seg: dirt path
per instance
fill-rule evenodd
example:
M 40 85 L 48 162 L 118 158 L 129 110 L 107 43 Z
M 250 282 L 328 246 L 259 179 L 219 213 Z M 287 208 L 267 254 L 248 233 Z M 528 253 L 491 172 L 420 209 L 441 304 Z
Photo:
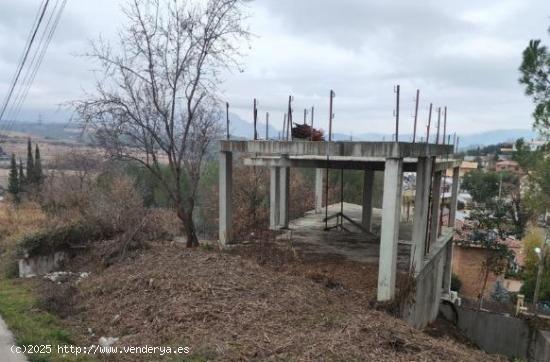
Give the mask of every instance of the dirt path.
M 19 353 L 21 354 L 12 353 L 11 349 L 14 344 L 14 340 L 13 336 L 2 319 L 0 317 L 0 360 L 4 362 L 25 362 L 27 361 L 23 353 Z

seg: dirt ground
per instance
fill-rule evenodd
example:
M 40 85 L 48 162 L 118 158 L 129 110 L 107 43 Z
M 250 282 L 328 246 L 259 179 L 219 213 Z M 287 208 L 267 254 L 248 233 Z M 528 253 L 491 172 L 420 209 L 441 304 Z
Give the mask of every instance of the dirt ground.
M 329 257 L 324 260 L 317 256 L 297 255 L 292 247 L 251 244 L 224 253 L 205 246 L 191 251 L 178 242 L 156 242 L 125 260 L 103 269 L 96 259 L 85 256 L 75 258 L 68 267 L 74 271 L 91 271 L 91 276 L 77 283 L 78 295 L 65 321 L 77 335 L 82 345 L 97 344 L 99 337 L 119 337 L 119 346 L 189 346 L 194 360 L 238 361 L 244 360 L 341 361 L 490 361 L 499 359 L 445 337 L 436 338 L 410 327 L 403 322 L 371 307 L 376 273 L 371 266 Z M 165 359 L 130 355 L 105 357 L 107 361 L 119 360 L 152 361 Z M 55 283 L 41 280 L 42 288 L 53 288 Z

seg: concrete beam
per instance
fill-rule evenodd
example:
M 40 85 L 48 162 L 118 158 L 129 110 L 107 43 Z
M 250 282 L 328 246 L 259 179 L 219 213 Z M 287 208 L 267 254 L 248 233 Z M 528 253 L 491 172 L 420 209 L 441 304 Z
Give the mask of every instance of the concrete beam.
M 334 169 L 361 170 L 384 171 L 385 159 L 378 157 L 371 157 L 362 159 L 350 157 L 340 157 L 330 158 L 327 162 L 326 157 L 318 156 L 291 156 L 287 158 L 282 158 L 278 156 L 255 156 L 253 157 L 245 157 L 243 160 L 245 166 L 270 167 L 312 168 Z M 460 160 L 450 160 L 442 159 L 436 161 L 435 170 L 444 170 L 460 166 Z M 417 166 L 417 158 L 409 158 L 404 159 L 403 172 L 416 172 Z
M 224 245 L 230 244 L 233 240 L 232 229 L 232 190 L 233 158 L 231 152 L 220 152 L 219 157 L 219 242 Z
M 427 144 L 403 142 L 365 142 L 349 141 L 325 142 L 297 141 L 299 140 L 288 141 L 260 140 L 256 141 L 238 140 L 220 140 L 220 150 L 223 151 L 272 155 L 277 154 L 300 155 L 335 156 L 372 157 L 395 158 L 435 156 L 452 154 L 454 146 L 450 145 L 434 144 Z
M 429 204 L 431 177 L 432 172 L 433 158 L 419 158 L 417 165 L 416 178 L 415 199 L 415 203 L 413 220 L 412 243 L 413 243 L 411 260 L 414 267 L 415 273 L 419 273 L 422 269 L 424 265 L 425 247 L 427 236 L 427 230 L 429 211 Z
M 454 227 L 455 225 L 456 216 L 458 199 L 458 193 L 460 188 L 459 167 L 453 168 L 453 173 L 451 193 L 451 198 L 449 206 L 449 220 L 448 227 Z
M 270 230 L 278 230 L 279 226 L 280 208 L 280 169 L 277 167 L 271 167 L 270 170 Z
M 280 180 L 279 184 L 280 190 L 279 196 L 280 196 L 279 206 L 280 210 L 279 223 L 279 228 L 288 228 L 289 222 L 289 195 L 290 173 L 290 168 L 286 167 L 280 169 Z
M 320 213 L 322 212 L 323 204 L 323 179 L 325 171 L 325 170 L 321 168 L 317 168 L 315 171 L 315 211 L 316 213 Z
M 439 235 L 440 221 L 441 194 L 441 189 L 442 173 L 443 172 L 439 171 L 434 173 L 432 184 L 432 205 L 431 210 L 430 233 L 430 244 L 434 244 L 437 240 Z
M 393 299 L 395 295 L 395 283 L 397 270 L 397 253 L 399 228 L 400 212 L 402 193 L 403 171 L 403 159 L 390 158 L 386 160 L 384 179 L 382 218 L 378 281 L 377 301 L 388 301 Z
M 363 178 L 363 193 L 362 216 L 362 224 L 365 229 L 372 232 L 373 199 L 374 183 L 374 177 L 375 173 L 371 170 L 365 170 Z

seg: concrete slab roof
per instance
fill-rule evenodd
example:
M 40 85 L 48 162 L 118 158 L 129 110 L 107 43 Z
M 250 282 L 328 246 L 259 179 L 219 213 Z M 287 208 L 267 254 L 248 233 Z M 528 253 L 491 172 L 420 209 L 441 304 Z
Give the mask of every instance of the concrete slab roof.
M 454 146 L 450 145 L 402 142 L 376 142 L 354 141 L 339 141 L 335 142 L 299 140 L 287 141 L 259 140 L 255 141 L 247 140 L 220 140 L 220 151 L 225 152 L 236 152 L 252 154 L 273 155 L 295 155 L 326 156 L 355 157 L 366 158 L 371 157 L 392 158 L 420 157 L 448 155 L 453 153 Z

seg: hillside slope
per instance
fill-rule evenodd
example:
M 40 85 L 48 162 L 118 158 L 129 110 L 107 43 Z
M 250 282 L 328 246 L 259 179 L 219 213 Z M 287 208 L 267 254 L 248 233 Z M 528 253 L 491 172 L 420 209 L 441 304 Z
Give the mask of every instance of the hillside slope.
M 320 282 L 319 278 L 305 277 L 300 273 L 279 271 L 275 268 L 260 265 L 249 257 L 215 251 L 185 249 L 180 243 L 153 243 L 149 249 L 106 269 L 93 270 L 92 275 L 78 285 L 81 295 L 77 314 L 68 319 L 82 333 L 83 343 L 95 344 L 99 336 L 120 337 L 119 345 L 183 345 L 191 347 L 191 354 L 198 360 L 265 360 L 342 361 L 365 360 L 388 361 L 491 361 L 497 358 L 448 339 L 431 337 L 382 312 L 372 310 L 362 294 L 335 280 L 331 283 Z M 73 262 L 74 268 L 91 270 L 94 265 L 80 259 Z M 125 355 L 121 360 L 141 360 L 137 356 Z M 89 334 L 89 327 L 95 335 Z

